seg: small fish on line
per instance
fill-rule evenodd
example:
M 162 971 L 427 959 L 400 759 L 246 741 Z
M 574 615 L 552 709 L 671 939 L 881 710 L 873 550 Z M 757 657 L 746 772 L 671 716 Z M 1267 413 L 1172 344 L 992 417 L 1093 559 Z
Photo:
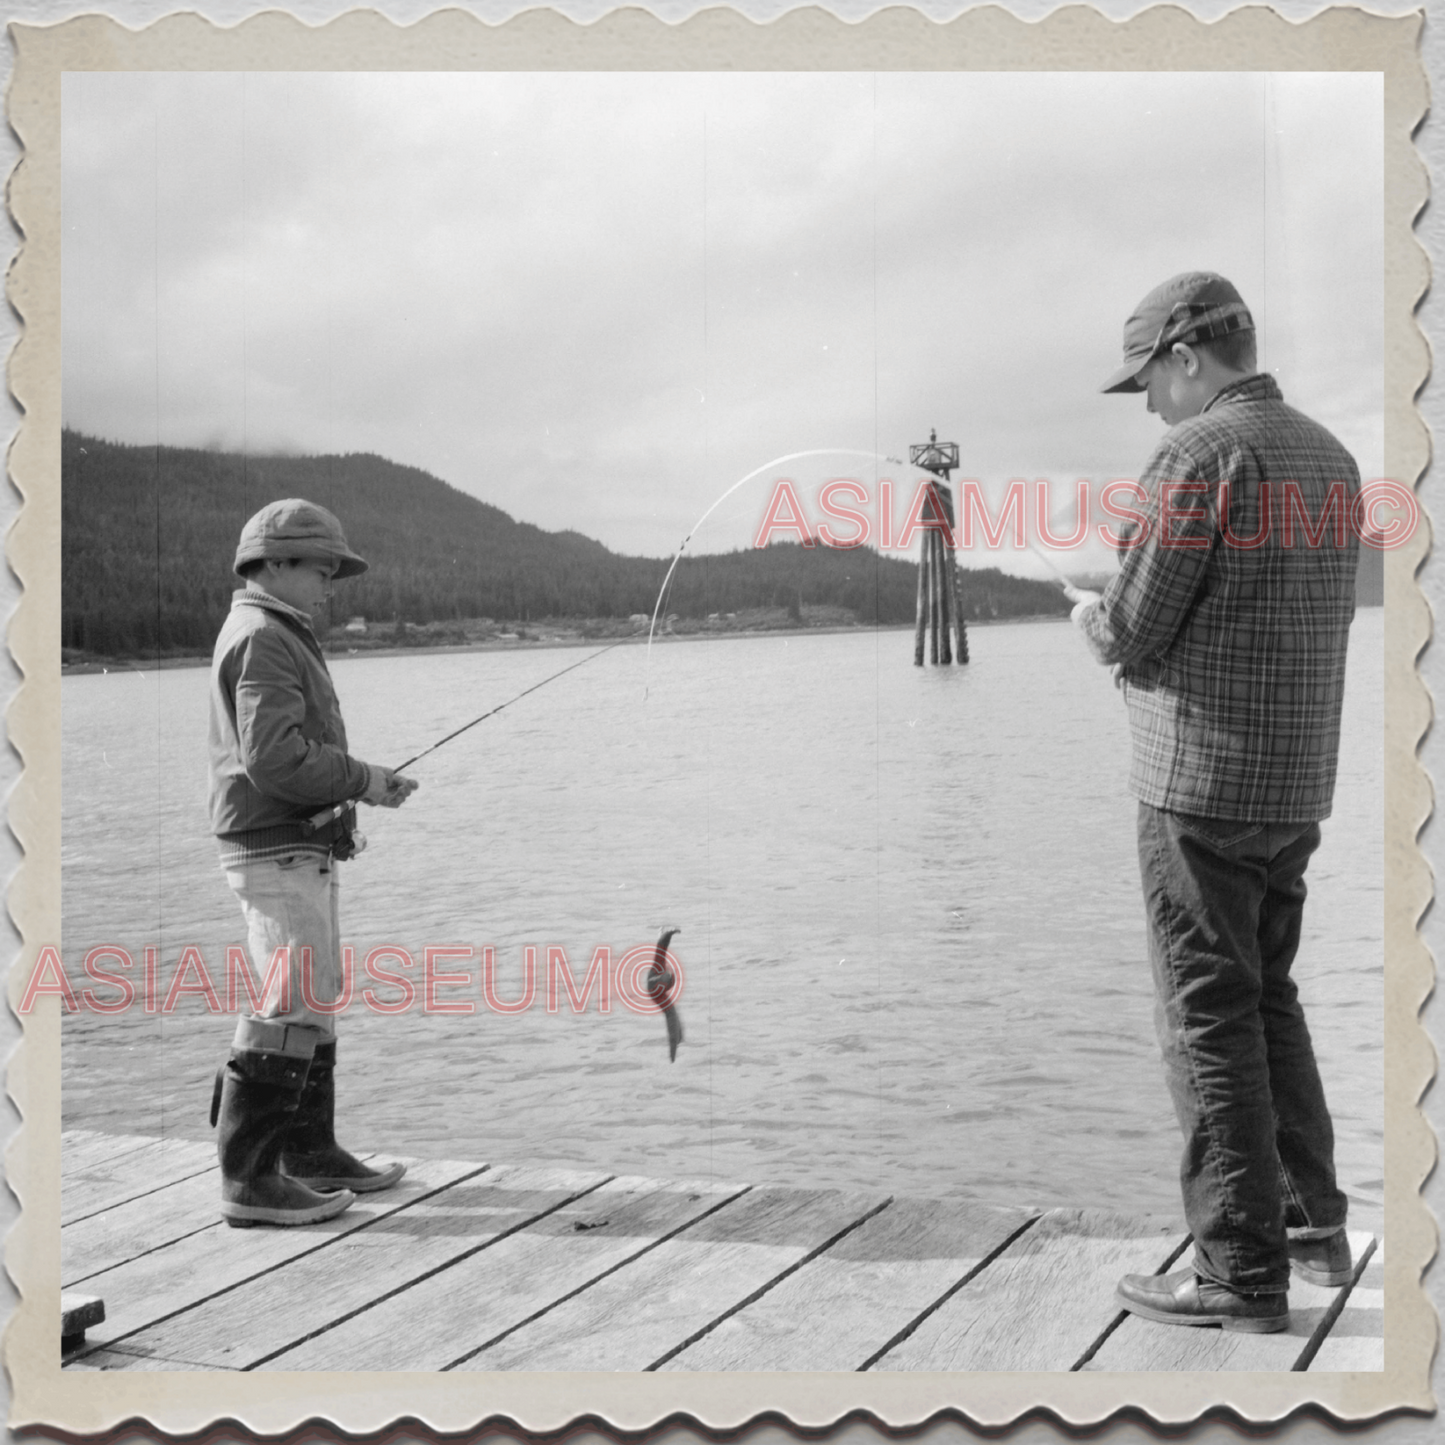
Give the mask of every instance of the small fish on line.
M 573 1231 L 580 1232 L 605 1227 L 611 1222 L 607 1219 L 587 1221 L 581 1220 L 573 1222 Z
M 670 925 L 663 929 L 655 946 L 654 957 L 644 982 L 644 990 L 651 999 L 660 1005 L 666 1026 L 670 1061 L 675 1061 L 678 1046 L 684 1038 L 683 1024 L 675 1004 L 677 978 L 668 961 L 668 946 L 672 937 L 682 929 Z

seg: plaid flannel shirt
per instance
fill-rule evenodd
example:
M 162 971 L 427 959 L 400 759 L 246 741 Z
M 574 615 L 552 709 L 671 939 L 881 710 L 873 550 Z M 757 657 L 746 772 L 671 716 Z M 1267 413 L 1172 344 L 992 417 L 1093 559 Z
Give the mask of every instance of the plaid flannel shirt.
M 1163 438 L 1140 482 L 1146 499 L 1124 528 L 1120 573 L 1081 618 L 1081 626 L 1098 661 L 1121 664 L 1133 742 L 1130 787 L 1143 802 L 1171 811 L 1255 822 L 1319 820 L 1329 815 L 1335 781 L 1348 633 L 1353 614 L 1358 541 L 1350 512 L 1360 481 L 1354 459 L 1328 431 L 1284 403 L 1273 377 L 1259 374 L 1224 388 L 1200 414 L 1173 427 Z

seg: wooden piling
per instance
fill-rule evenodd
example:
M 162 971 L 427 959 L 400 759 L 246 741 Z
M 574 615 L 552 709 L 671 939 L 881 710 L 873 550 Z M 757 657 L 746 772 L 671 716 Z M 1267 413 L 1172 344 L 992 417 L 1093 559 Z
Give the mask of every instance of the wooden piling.
M 952 665 L 953 653 L 950 630 L 952 620 L 950 602 L 949 571 L 947 563 L 948 549 L 942 536 L 935 536 L 935 561 L 939 602 L 939 614 L 941 641 L 940 660 L 942 665 Z
M 914 660 L 915 665 L 923 665 L 925 636 L 928 640 L 929 659 L 935 666 L 967 663 L 968 653 L 965 628 L 959 603 L 954 542 L 954 511 L 946 478 L 929 483 L 921 517 L 925 528 L 920 553 Z M 949 635 L 952 626 L 956 636 Z
M 925 632 L 926 625 L 927 571 L 926 562 L 920 561 L 917 592 L 914 656 L 914 666 L 922 666 L 924 662 Z
M 961 608 L 957 562 L 955 556 L 950 555 L 948 566 L 949 583 L 952 596 L 957 635 L 956 642 L 956 662 L 961 665 L 969 663 L 969 653 L 966 627 Z
M 937 564 L 936 551 L 938 540 L 936 532 L 930 531 L 926 536 L 926 554 L 928 559 L 930 631 L 930 662 L 938 666 L 940 657 L 940 570 Z
M 937 577 L 941 639 L 941 661 L 943 665 L 951 665 L 953 658 L 951 627 L 952 623 L 947 564 L 948 549 L 942 535 L 936 538 L 934 558 Z

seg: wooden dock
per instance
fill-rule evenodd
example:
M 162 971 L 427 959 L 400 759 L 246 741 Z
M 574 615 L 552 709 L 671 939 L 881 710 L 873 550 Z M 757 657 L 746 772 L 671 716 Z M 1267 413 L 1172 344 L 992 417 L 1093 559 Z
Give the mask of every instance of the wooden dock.
M 1097 1210 L 1002 1208 L 874 1193 L 661 1180 L 511 1164 L 415 1160 L 399 1187 L 359 1200 L 337 1219 L 299 1229 L 230 1229 L 218 1217 L 219 1182 L 213 1143 L 72 1131 L 63 1136 L 62 1277 L 64 1291 L 101 1298 L 106 1316 L 64 1360 L 74 1370 L 477 1370 L 1380 1371 L 1383 1367 L 1382 1251 L 1370 1235 L 1354 1234 L 1356 1279 L 1338 1290 L 1293 1283 L 1289 1332 L 1263 1336 L 1154 1325 L 1118 1311 L 1113 1288 L 1121 1273 L 1172 1269 L 1189 1244 L 1184 1232 Z

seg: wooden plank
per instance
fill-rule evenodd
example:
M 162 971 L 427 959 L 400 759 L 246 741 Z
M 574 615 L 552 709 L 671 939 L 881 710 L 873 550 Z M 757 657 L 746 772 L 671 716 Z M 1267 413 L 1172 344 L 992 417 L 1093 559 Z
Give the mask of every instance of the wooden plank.
M 1380 1240 L 1359 1274 L 1340 1314 L 1314 1358 L 1307 1367 L 1310 1372 L 1376 1372 L 1384 1370 L 1384 1241 Z
M 1320 1327 L 1341 1289 L 1316 1286 L 1294 1278 L 1289 1288 L 1290 1324 L 1286 1331 L 1263 1335 L 1226 1331 L 1221 1328 L 1166 1325 L 1128 1314 L 1084 1369 L 1103 1371 L 1195 1370 L 1291 1372 Z M 1351 1233 L 1351 1244 L 1358 1260 L 1369 1243 L 1370 1236 Z M 1189 1257 L 1187 1253 L 1176 1267 L 1186 1267 Z
M 644 1370 L 745 1300 L 887 1202 L 884 1195 L 759 1187 L 460 1364 L 462 1370 Z
M 74 1170 L 85 1169 L 119 1156 L 134 1149 L 154 1143 L 157 1136 L 103 1133 L 99 1131 L 80 1129 L 64 1130 L 61 1137 L 62 1157 L 62 1177 L 67 1176 Z
M 215 1142 L 204 1143 L 171 1137 L 150 1140 L 143 1146 L 72 1171 L 66 1166 L 62 1186 L 61 1226 L 71 1225 L 85 1218 L 154 1192 L 168 1185 L 218 1168 Z
M 891 1370 L 949 1370 L 1069 1371 L 1118 1314 L 1113 1292 L 1121 1274 L 1132 1272 L 1154 1273 L 1180 1244 L 1183 1231 L 1098 1210 L 1058 1209 L 1049 1212 L 987 1268 L 920 1323 L 915 1331 L 872 1367 Z
M 69 1286 L 220 1222 L 220 1177 L 218 1167 L 189 1174 L 150 1193 L 134 1195 L 111 1207 L 84 1217 L 64 1227 L 61 1233 L 62 1283 Z
M 218 1368 L 213 1365 L 203 1365 L 186 1359 L 170 1359 L 148 1355 L 143 1352 L 130 1352 L 121 1347 L 109 1350 L 99 1350 L 66 1362 L 63 1367 L 68 1371 L 102 1371 L 125 1370 L 170 1371 L 190 1371 Z
M 304 1342 L 269 1362 L 268 1368 L 291 1370 L 437 1370 L 544 1309 L 661 1238 L 740 1194 L 747 1186 L 621 1177 L 368 1311 Z
M 112 1135 L 89 1131 L 72 1130 L 63 1133 L 61 1162 L 62 1194 L 74 1181 L 107 1167 L 122 1168 L 124 1159 L 141 1151 L 152 1150 L 163 1141 L 161 1136 L 147 1135 Z
M 135 1199 L 71 1224 L 61 1231 L 61 1282 L 67 1288 L 89 1280 L 111 1268 L 217 1223 L 219 1219 L 219 1174 L 207 1172 L 171 1184 L 156 1193 Z
M 606 1181 L 606 1175 L 548 1168 L 500 1167 L 459 1183 L 287 1265 L 209 1299 L 126 1340 L 126 1348 L 168 1358 L 186 1357 L 202 1368 L 248 1368 L 309 1340 L 330 1363 L 296 1366 L 286 1354 L 272 1368 L 365 1369 L 360 1355 L 326 1349 L 330 1326 L 351 1316 L 356 1329 L 347 1334 L 372 1346 L 380 1368 L 431 1368 L 407 1363 L 416 1352 L 412 1314 L 405 1309 L 410 1290 L 374 1310 L 365 1306 L 437 1269 L 426 1296 L 439 1318 L 425 1321 L 452 1338 L 446 1360 L 458 1354 L 455 1317 L 474 1303 L 445 1282 L 454 1274 L 448 1264 L 574 1199 L 573 1218 L 592 1209 L 593 1190 Z
M 119 1139 L 106 1137 L 97 1140 L 95 1148 L 72 1148 L 68 1135 L 62 1145 L 62 1178 L 65 1183 L 98 1174 L 128 1177 L 143 1177 L 147 1161 L 165 1161 L 175 1154 L 204 1157 L 208 1154 L 214 1163 L 216 1156 L 215 1134 L 199 1138 L 169 1134 L 162 1136 L 125 1136 Z
M 169 1243 L 107 1269 L 91 1278 L 87 1288 L 107 1299 L 108 1320 L 90 1339 L 99 1348 L 255 1276 L 274 1270 L 314 1250 L 324 1248 L 370 1222 L 391 1216 L 424 1195 L 483 1169 L 482 1164 L 426 1160 L 413 1165 L 397 1187 L 377 1194 L 361 1197 L 340 1216 L 306 1227 L 233 1229 L 210 1213 L 213 1222 Z M 190 1182 L 173 1187 L 180 1190 L 190 1187 Z
M 1032 1211 L 926 1200 L 896 1201 L 744 1310 L 737 1312 L 662 1367 L 668 1370 L 856 1370 L 1036 1215 Z

